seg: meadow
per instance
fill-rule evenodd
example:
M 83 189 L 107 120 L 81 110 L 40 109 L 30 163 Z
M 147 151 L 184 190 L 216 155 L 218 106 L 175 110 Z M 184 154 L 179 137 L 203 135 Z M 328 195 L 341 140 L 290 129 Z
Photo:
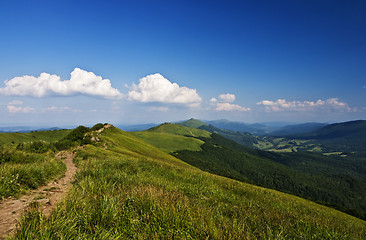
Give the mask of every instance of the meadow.
M 97 141 L 77 149 L 75 161 L 79 169 L 74 182 L 74 186 L 62 203 L 46 218 L 35 204 L 23 218 L 15 239 L 219 239 L 366 239 L 366 222 L 333 209 L 287 194 L 237 181 L 205 172 L 189 165 L 159 149 L 131 135 L 113 127 L 110 127 L 101 132 Z

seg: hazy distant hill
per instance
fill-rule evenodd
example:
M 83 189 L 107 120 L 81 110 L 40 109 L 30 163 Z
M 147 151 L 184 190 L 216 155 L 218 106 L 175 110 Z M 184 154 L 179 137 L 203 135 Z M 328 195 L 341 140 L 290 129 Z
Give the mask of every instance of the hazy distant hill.
M 308 134 L 304 134 L 305 137 L 316 139 L 325 139 L 346 138 L 350 138 L 365 139 L 366 133 L 366 120 L 357 120 L 355 121 L 351 121 L 340 123 L 330 124 L 319 129 Z
M 359 151 L 366 152 L 366 120 L 358 120 L 356 121 L 352 121 L 340 123 L 330 124 L 310 133 L 304 134 L 300 134 L 294 137 L 301 139 L 308 139 L 317 141 L 324 145 L 328 148 L 332 150 L 345 151 Z
M 257 141 L 256 137 L 251 134 L 246 132 L 234 131 L 225 129 L 221 129 L 214 126 L 210 124 L 205 123 L 199 120 L 193 118 L 186 121 L 179 123 L 179 125 L 205 130 L 209 132 L 218 134 L 245 146 L 252 147 L 257 143 Z
M 140 124 L 124 125 L 117 125 L 115 126 L 125 131 L 140 131 L 148 129 L 153 127 L 159 124 L 151 123 L 147 123 L 149 124 Z
M 313 132 L 329 124 L 324 123 L 319 123 L 313 122 L 315 123 L 306 123 L 293 125 L 289 125 L 282 127 L 279 129 L 269 133 L 268 135 L 273 136 L 287 136 L 303 134 Z
M 52 127 L 46 128 L 42 127 L 38 127 L 22 126 L 16 126 L 12 127 L 0 127 L 0 132 L 7 133 L 13 133 L 17 132 L 22 133 L 28 133 L 34 131 L 48 131 L 57 130 L 66 129 L 64 128 Z
M 258 135 L 262 135 L 270 132 L 274 130 L 276 128 L 271 127 L 261 124 L 257 123 L 253 124 L 248 124 L 240 122 L 234 122 L 224 119 L 220 120 L 208 121 L 203 121 L 216 127 L 221 129 L 234 131 L 247 132 Z

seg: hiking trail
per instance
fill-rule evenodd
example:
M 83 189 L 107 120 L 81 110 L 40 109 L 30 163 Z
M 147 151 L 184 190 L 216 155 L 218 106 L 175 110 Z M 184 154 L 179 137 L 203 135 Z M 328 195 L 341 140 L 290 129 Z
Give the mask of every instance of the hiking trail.
M 10 235 L 14 234 L 17 224 L 29 205 L 33 202 L 37 202 L 40 206 L 40 208 L 47 217 L 55 207 L 58 202 L 65 197 L 66 193 L 72 188 L 72 181 L 77 169 L 73 161 L 74 156 L 72 152 L 65 151 L 61 151 L 54 156 L 57 158 L 63 159 L 67 168 L 64 177 L 58 180 L 54 180 L 45 186 L 42 186 L 35 190 L 30 191 L 28 194 L 20 196 L 18 199 L 11 197 L 0 201 L 0 239 L 6 239 Z

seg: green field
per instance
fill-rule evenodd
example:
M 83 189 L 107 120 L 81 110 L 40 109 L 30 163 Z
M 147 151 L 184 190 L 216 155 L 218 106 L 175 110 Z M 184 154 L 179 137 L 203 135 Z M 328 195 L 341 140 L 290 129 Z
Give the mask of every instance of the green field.
M 205 142 L 195 137 L 210 137 L 210 133 L 206 131 L 192 128 L 184 127 L 174 124 L 166 123 L 150 129 L 145 131 L 136 132 L 132 132 L 133 135 L 143 140 L 148 143 L 153 145 L 169 153 L 181 150 L 199 151 L 203 149 L 201 149 L 201 145 Z
M 61 139 L 71 132 L 73 130 L 54 130 L 52 131 L 38 131 L 27 133 L 0 133 L 0 144 L 20 143 L 29 142 L 42 141 L 51 142 L 55 142 Z
M 22 220 L 15 239 L 186 239 L 366 239 L 366 222 L 338 211 L 291 195 L 259 187 L 211 174 L 197 169 L 146 143 L 132 135 L 112 127 L 103 131 L 99 140 L 107 145 L 98 147 L 90 145 L 76 151 L 77 156 L 75 162 L 79 168 L 73 188 L 67 197 L 48 218 L 33 207 Z

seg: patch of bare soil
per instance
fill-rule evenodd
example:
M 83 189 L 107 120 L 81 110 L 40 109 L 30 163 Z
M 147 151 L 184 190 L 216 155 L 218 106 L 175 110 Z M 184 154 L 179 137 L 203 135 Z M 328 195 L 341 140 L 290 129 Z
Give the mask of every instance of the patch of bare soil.
M 0 202 L 0 239 L 6 239 L 6 237 L 13 234 L 16 228 L 17 223 L 29 205 L 33 202 L 37 202 L 42 210 L 44 214 L 48 216 L 52 210 L 61 199 L 66 195 L 67 191 L 71 188 L 72 184 L 72 180 L 76 172 L 76 167 L 73 162 L 73 153 L 64 151 L 57 153 L 56 157 L 63 159 L 67 167 L 67 169 L 64 177 L 58 180 L 52 182 L 33 191 L 26 195 L 19 197 L 19 199 L 11 198 L 6 199 Z

